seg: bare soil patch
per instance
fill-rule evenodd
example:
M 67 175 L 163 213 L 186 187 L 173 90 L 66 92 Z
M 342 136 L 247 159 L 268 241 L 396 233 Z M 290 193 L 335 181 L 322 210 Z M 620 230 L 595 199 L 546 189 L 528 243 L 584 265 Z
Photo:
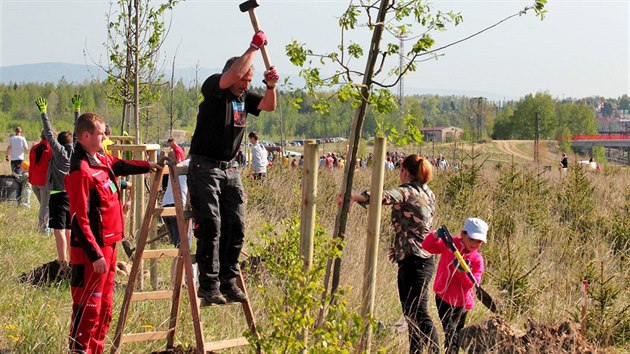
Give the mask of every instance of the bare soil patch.
M 568 321 L 557 324 L 542 324 L 529 320 L 526 324 L 525 333 L 516 333 L 507 321 L 499 317 L 495 317 L 469 326 L 462 331 L 462 346 L 469 354 L 494 353 L 512 353 L 516 354 L 535 353 L 559 354 L 564 353 L 582 353 L 587 354 L 606 353 L 592 346 L 582 337 L 574 324 Z
M 67 263 L 63 263 L 58 260 L 54 260 L 38 267 L 31 271 L 23 273 L 18 277 L 18 280 L 23 283 L 28 283 L 35 286 L 45 286 L 62 282 L 62 281 L 69 280 L 71 276 L 71 268 Z

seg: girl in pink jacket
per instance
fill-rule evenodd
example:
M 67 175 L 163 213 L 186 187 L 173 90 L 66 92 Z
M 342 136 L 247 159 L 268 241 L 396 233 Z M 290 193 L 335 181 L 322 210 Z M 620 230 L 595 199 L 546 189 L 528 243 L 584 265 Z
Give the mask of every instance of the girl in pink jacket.
M 436 294 L 436 304 L 445 335 L 445 353 L 458 353 L 459 345 L 459 333 L 464 326 L 467 312 L 473 308 L 475 295 L 474 284 L 459 264 L 453 253 L 438 236 L 440 229 L 429 232 L 422 244 L 422 248 L 431 253 L 441 255 L 437 268 L 436 276 L 433 288 Z M 487 241 L 488 224 L 482 220 L 477 218 L 470 218 L 465 221 L 464 227 L 459 236 L 453 238 L 453 242 L 470 268 L 475 279 L 481 284 L 481 276 L 484 270 L 484 261 L 482 256 L 478 251 L 482 243 Z

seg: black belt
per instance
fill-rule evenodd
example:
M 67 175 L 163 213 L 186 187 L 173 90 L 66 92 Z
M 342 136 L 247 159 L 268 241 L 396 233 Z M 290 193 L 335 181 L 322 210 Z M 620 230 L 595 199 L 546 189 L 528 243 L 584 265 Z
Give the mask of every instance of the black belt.
M 232 167 L 234 167 L 238 166 L 238 164 L 235 160 L 229 161 L 222 161 L 216 160 L 203 156 L 198 155 L 194 155 L 191 157 L 195 160 L 199 160 L 203 162 L 204 164 L 208 165 L 212 168 L 218 168 L 222 170 L 226 170 Z

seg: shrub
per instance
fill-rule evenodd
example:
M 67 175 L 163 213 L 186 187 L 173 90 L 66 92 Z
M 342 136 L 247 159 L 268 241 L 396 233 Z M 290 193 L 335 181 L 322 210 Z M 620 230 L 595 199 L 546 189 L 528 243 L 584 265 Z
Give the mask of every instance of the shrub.
M 350 352 L 360 337 L 363 324 L 361 317 L 349 310 L 343 288 L 335 296 L 335 301 L 331 302 L 330 296 L 321 297 L 324 292 L 323 281 L 327 260 L 340 256 L 340 242 L 327 237 L 321 227 L 317 226 L 315 231 L 313 264 L 310 270 L 303 270 L 303 261 L 300 255 L 300 219 L 296 215 L 281 222 L 282 231 L 278 232 L 273 225 L 267 224 L 260 233 L 262 243 L 252 246 L 253 251 L 252 255 L 260 259 L 261 265 L 253 280 L 261 295 L 261 300 L 265 305 L 265 321 L 261 321 L 258 326 L 259 338 L 255 338 L 250 332 L 248 336 L 250 343 L 257 345 L 265 352 L 297 353 L 305 350 L 312 353 L 335 353 Z M 316 319 L 322 309 L 326 311 L 321 323 Z M 308 331 L 308 345 L 302 335 L 304 331 Z

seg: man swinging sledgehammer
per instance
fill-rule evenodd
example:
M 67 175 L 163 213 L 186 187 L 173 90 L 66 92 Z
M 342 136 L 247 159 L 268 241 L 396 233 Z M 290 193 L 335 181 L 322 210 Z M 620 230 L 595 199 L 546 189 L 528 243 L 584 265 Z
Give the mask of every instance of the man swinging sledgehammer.
M 257 31 L 254 35 L 249 47 L 242 56 L 229 59 L 226 63 L 221 74 L 213 74 L 202 85 L 198 116 L 190 150 L 191 159 L 188 171 L 188 184 L 194 219 L 194 234 L 197 239 L 196 259 L 199 267 L 199 283 L 198 296 L 208 302 L 218 304 L 226 303 L 228 299 L 232 301 L 242 302 L 246 300 L 245 293 L 237 286 L 236 281 L 240 274 L 238 259 L 244 242 L 244 195 L 239 170 L 233 160 L 239 149 L 247 124 L 247 114 L 259 115 L 260 111 L 273 111 L 276 107 L 276 95 L 275 86 L 279 78 L 276 68 L 270 67 L 264 73 L 266 88 L 263 96 L 247 91 L 254 74 L 252 63 L 257 52 L 268 42 L 263 31 Z

